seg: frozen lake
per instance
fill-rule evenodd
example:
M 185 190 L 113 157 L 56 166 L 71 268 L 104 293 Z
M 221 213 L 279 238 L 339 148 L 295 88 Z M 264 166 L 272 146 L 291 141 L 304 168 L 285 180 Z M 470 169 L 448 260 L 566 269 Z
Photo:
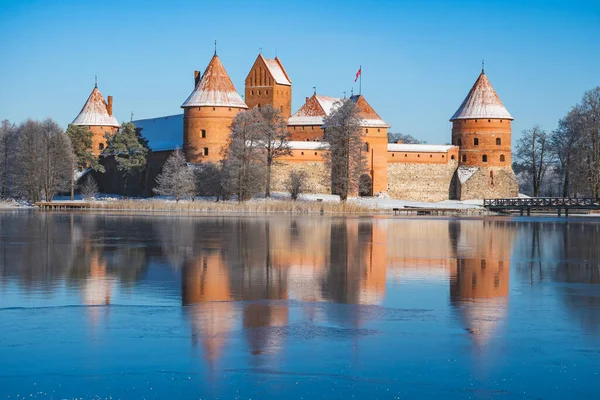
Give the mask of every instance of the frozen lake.
M 193 399 L 203 398 L 278 399 L 372 398 L 521 399 L 597 398 L 600 391 L 600 218 L 475 218 L 256 216 L 241 217 L 187 216 L 0 211 L 0 398 L 68 399 L 72 398 Z

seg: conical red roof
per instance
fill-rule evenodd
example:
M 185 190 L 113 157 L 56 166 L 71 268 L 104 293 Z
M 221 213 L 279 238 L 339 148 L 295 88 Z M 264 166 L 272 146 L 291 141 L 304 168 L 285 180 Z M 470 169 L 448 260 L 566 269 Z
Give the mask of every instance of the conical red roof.
M 459 108 L 452 117 L 450 121 L 461 119 L 504 119 L 513 120 L 513 118 L 504 106 L 500 99 L 484 72 L 482 72 Z
M 114 116 L 108 114 L 107 105 L 96 85 L 79 114 L 72 122 L 73 125 L 92 126 L 106 126 L 119 127 L 120 125 Z
M 211 106 L 227 107 L 248 108 L 236 90 L 231 80 L 217 55 L 215 54 L 208 65 L 195 89 L 182 105 L 182 108 L 188 107 Z

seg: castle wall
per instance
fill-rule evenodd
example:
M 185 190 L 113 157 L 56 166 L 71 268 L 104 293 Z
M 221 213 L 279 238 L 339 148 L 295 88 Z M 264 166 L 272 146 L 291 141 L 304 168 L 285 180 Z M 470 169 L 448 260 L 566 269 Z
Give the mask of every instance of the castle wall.
M 388 190 L 388 195 L 393 198 L 417 201 L 440 201 L 449 199 L 452 194 L 452 180 L 458 164 L 456 160 L 445 163 L 389 163 L 387 166 Z
M 321 125 L 300 125 L 296 126 L 288 125 L 287 129 L 290 135 L 289 140 L 292 141 L 322 141 L 323 139 L 324 131 Z
M 271 190 L 275 192 L 287 192 L 286 182 L 292 170 L 305 171 L 307 178 L 304 184 L 304 193 L 331 194 L 331 185 L 330 172 L 323 160 L 321 154 L 315 157 L 312 151 L 310 156 L 306 155 L 307 159 L 299 159 L 294 160 L 290 159 L 280 161 L 273 166 L 272 171 Z M 305 154 L 308 151 L 304 150 Z M 316 157 L 320 158 L 317 161 Z
M 473 173 L 469 179 L 461 183 L 457 176 L 456 193 L 456 198 L 460 200 L 479 199 L 487 199 L 513 197 L 518 197 L 518 185 L 515 174 L 510 166 L 506 167 L 480 167 Z

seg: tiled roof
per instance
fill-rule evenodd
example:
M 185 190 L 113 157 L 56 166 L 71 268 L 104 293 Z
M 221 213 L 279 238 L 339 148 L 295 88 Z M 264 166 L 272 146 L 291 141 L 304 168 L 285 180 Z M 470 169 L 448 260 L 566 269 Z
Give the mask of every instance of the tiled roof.
M 484 72 L 482 72 L 466 97 L 459 108 L 452 117 L 450 121 L 462 119 L 502 119 L 513 120 L 513 118 L 504 106 L 500 99 Z
M 214 55 L 202 76 L 197 86 L 181 107 L 217 106 L 222 107 L 248 108 L 235 88 L 231 80 L 217 55 Z
M 288 125 L 322 125 L 325 116 L 329 116 L 334 109 L 337 103 L 341 103 L 344 99 L 318 95 L 316 94 L 309 98 L 306 102 L 296 113 L 289 118 Z M 379 127 L 388 128 L 389 126 L 386 122 L 382 120 L 362 95 L 350 96 L 350 100 L 356 103 L 359 110 L 359 116 L 361 119 L 361 126 L 366 127 Z
M 119 127 L 120 125 L 114 116 L 108 114 L 107 105 L 97 87 L 95 87 L 78 115 L 72 122 L 73 125 L 92 126 L 104 126 Z

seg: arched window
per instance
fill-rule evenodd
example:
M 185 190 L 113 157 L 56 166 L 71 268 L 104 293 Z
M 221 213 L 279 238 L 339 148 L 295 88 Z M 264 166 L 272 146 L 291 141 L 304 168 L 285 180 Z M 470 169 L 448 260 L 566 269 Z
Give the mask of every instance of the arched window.
M 487 162 L 488 160 L 488 159 L 487 155 L 483 154 L 485 155 L 482 155 L 482 162 Z
M 455 160 L 455 156 L 453 154 L 451 157 L 451 160 Z
M 496 138 L 496 145 L 499 146 L 501 145 L 501 138 Z
M 104 150 L 104 145 L 105 144 L 101 143 L 99 145 L 99 150 L 102 150 L 100 151 Z
M 474 138 L 474 145 L 477 146 L 479 145 L 479 140 L 478 138 Z
M 467 159 L 466 155 L 462 155 L 462 162 L 466 162 L 467 160 Z
M 500 155 L 500 160 L 501 162 L 505 162 L 505 155 Z

